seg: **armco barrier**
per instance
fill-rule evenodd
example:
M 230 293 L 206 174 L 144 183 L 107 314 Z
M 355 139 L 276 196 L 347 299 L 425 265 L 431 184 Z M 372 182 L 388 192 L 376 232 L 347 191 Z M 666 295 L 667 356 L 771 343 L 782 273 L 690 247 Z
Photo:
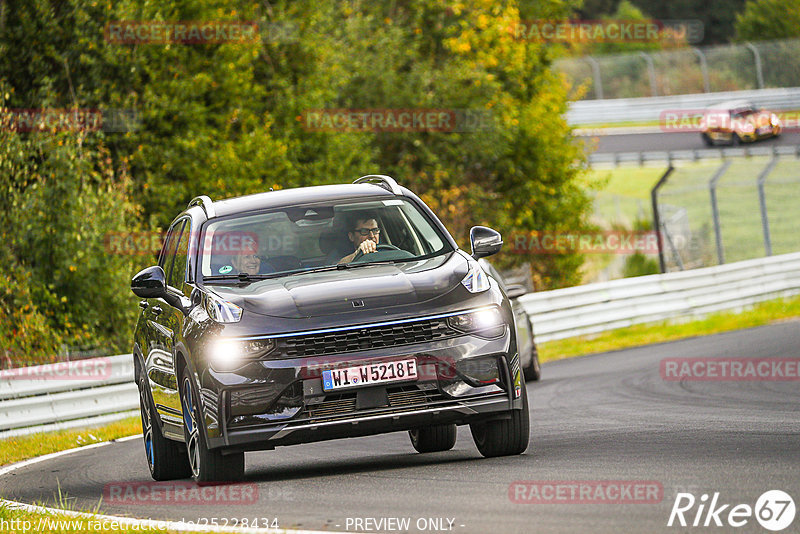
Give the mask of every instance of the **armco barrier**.
M 635 324 L 704 315 L 711 312 L 739 308 L 761 301 L 800 293 L 800 253 L 788 254 L 687 271 L 617 280 L 525 295 L 519 299 L 532 320 L 537 343 L 596 333 Z M 108 357 L 112 371 L 104 379 L 53 380 L 47 366 L 28 368 L 24 374 L 31 378 L 0 379 L 0 438 L 39 431 L 105 422 L 137 413 L 138 393 L 133 381 L 132 359 L 130 354 Z
M 746 100 L 751 102 L 757 107 L 775 111 L 795 110 L 800 108 L 800 88 L 783 88 L 743 91 L 738 91 L 668 96 L 576 101 L 570 103 L 566 116 L 569 125 L 583 125 L 641 121 L 658 121 L 662 112 L 669 110 L 699 110 L 725 101 L 738 100 Z
M 752 146 L 705 148 L 688 150 L 604 153 L 594 153 L 589 155 L 588 162 L 595 167 L 606 166 L 615 167 L 625 165 L 661 165 L 668 166 L 671 162 L 682 161 L 697 161 L 713 159 L 721 159 L 766 156 L 777 156 L 800 157 L 800 146 L 783 146 L 779 145 L 763 146 Z
M 800 293 L 800 252 L 693 270 L 623 279 L 525 295 L 519 299 L 531 318 L 537 343 L 601 332 L 635 324 L 687 317 L 697 317 L 712 312 L 739 308 L 761 301 Z
M 90 376 L 60 379 L 65 373 L 64 363 L 29 367 L 11 377 L 0 375 L 0 438 L 40 431 L 61 429 L 111 421 L 138 413 L 138 392 L 133 380 L 133 364 L 131 355 L 120 355 L 91 360 L 100 363 L 105 372 L 98 376 Z

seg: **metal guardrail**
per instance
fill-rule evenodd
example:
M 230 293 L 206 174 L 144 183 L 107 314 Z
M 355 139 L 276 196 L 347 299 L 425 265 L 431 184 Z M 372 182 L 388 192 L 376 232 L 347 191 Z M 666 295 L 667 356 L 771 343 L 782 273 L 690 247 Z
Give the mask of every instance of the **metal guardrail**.
M 131 354 L 58 363 L 18 369 L 0 371 L 0 438 L 36 432 L 81 426 L 110 421 L 138 413 L 138 392 L 133 380 L 133 358 Z
M 788 254 L 693 270 L 623 279 L 525 295 L 519 299 L 531 317 L 537 343 L 596 333 L 637 324 L 689 317 L 697 317 L 716 311 L 736 309 L 762 301 L 800 293 L 800 253 Z
M 641 323 L 696 316 L 716 311 L 738 308 L 768 299 L 800 293 L 800 253 L 789 254 L 688 271 L 617 280 L 525 295 L 519 299 L 531 317 L 537 341 L 542 342 L 595 333 Z M 138 392 L 133 380 L 132 358 L 129 354 L 92 360 L 104 360 L 111 370 L 102 376 L 77 379 L 52 379 L 64 375 L 64 364 L 53 364 L 1 372 L 0 377 L 0 438 L 35 432 L 100 423 L 136 414 L 138 406 Z
M 725 101 L 736 100 L 748 100 L 757 107 L 775 111 L 795 110 L 800 108 L 800 87 L 788 88 L 722 92 L 667 96 L 578 101 L 570 103 L 566 116 L 569 125 L 579 125 L 602 124 L 639 121 L 659 121 L 662 112 L 670 110 L 699 110 Z
M 667 166 L 674 161 L 698 161 L 706 159 L 720 159 L 763 156 L 789 156 L 800 157 L 800 146 L 785 146 L 774 145 L 770 146 L 734 147 L 709 148 L 686 150 L 633 152 L 615 153 L 594 153 L 588 156 L 589 165 L 605 165 L 616 166 L 628 164 L 641 165 L 657 163 Z

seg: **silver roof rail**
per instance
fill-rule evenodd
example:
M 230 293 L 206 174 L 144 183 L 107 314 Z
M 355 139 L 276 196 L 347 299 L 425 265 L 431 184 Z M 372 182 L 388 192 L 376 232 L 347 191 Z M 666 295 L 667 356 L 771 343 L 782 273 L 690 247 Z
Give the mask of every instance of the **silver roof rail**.
M 386 175 L 376 175 L 366 175 L 359 178 L 354 181 L 353 184 L 366 183 L 372 183 L 381 187 L 391 192 L 396 195 L 403 195 L 400 187 L 394 179 Z
M 188 204 L 187 209 L 193 206 L 198 205 L 202 207 L 206 214 L 207 218 L 215 218 L 215 212 L 212 201 L 209 197 L 205 195 L 201 195 L 192 199 Z

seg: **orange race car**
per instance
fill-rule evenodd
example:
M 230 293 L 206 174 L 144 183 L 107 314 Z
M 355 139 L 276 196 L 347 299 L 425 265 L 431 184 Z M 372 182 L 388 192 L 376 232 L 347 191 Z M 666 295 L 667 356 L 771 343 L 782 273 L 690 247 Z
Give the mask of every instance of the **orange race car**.
M 753 104 L 747 101 L 730 101 L 714 105 L 706 109 L 700 124 L 701 134 L 704 143 L 708 146 L 719 144 L 737 145 L 744 142 L 751 142 L 765 138 L 778 136 L 781 131 L 781 122 L 775 114 L 769 111 L 755 108 Z

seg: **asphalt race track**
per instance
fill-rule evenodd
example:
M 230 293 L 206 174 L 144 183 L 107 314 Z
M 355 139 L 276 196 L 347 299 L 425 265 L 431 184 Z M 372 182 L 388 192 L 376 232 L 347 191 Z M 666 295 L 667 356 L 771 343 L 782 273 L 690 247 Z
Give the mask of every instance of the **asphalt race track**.
M 258 503 L 246 505 L 100 505 L 104 513 L 159 519 L 277 518 L 279 527 L 347 531 L 365 532 L 375 529 L 355 529 L 353 518 L 410 518 L 410 532 L 418 532 L 418 520 L 428 533 L 447 531 L 448 522 L 428 523 L 427 518 L 453 519 L 452 531 L 468 533 L 592 532 L 767 532 L 751 516 L 744 527 L 666 527 L 677 492 L 719 494 L 719 503 L 731 504 L 721 516 L 723 522 L 735 504 L 755 505 L 760 494 L 773 489 L 785 490 L 800 505 L 800 388 L 797 381 L 666 381 L 661 379 L 659 362 L 664 358 L 685 357 L 797 358 L 800 354 L 800 322 L 792 321 L 765 327 L 561 361 L 545 364 L 543 381 L 529 384 L 532 412 L 532 444 L 523 456 L 489 459 L 480 458 L 466 427 L 460 427 L 455 450 L 425 455 L 415 454 L 405 433 L 296 446 L 247 455 L 246 481 L 258 486 Z M 98 504 L 106 485 L 150 481 L 140 438 L 61 457 L 17 470 L 0 480 L 2 497 L 26 502 L 43 501 L 52 505 L 59 486 L 72 507 L 86 510 Z M 659 503 L 643 504 L 513 503 L 509 494 L 510 485 L 516 481 L 654 481 L 664 489 Z M 798 532 L 799 516 L 785 532 Z M 685 514 L 691 525 L 698 505 Z
M 593 137 L 580 137 L 583 141 L 592 144 L 597 143 L 596 153 L 611 153 L 634 152 L 661 151 L 702 149 L 710 148 L 705 146 L 697 132 L 668 133 L 646 133 L 615 135 L 608 135 Z M 744 144 L 743 147 L 782 146 L 800 146 L 800 131 L 783 132 L 779 137 L 766 139 L 753 143 Z M 722 148 L 721 146 L 711 148 Z

